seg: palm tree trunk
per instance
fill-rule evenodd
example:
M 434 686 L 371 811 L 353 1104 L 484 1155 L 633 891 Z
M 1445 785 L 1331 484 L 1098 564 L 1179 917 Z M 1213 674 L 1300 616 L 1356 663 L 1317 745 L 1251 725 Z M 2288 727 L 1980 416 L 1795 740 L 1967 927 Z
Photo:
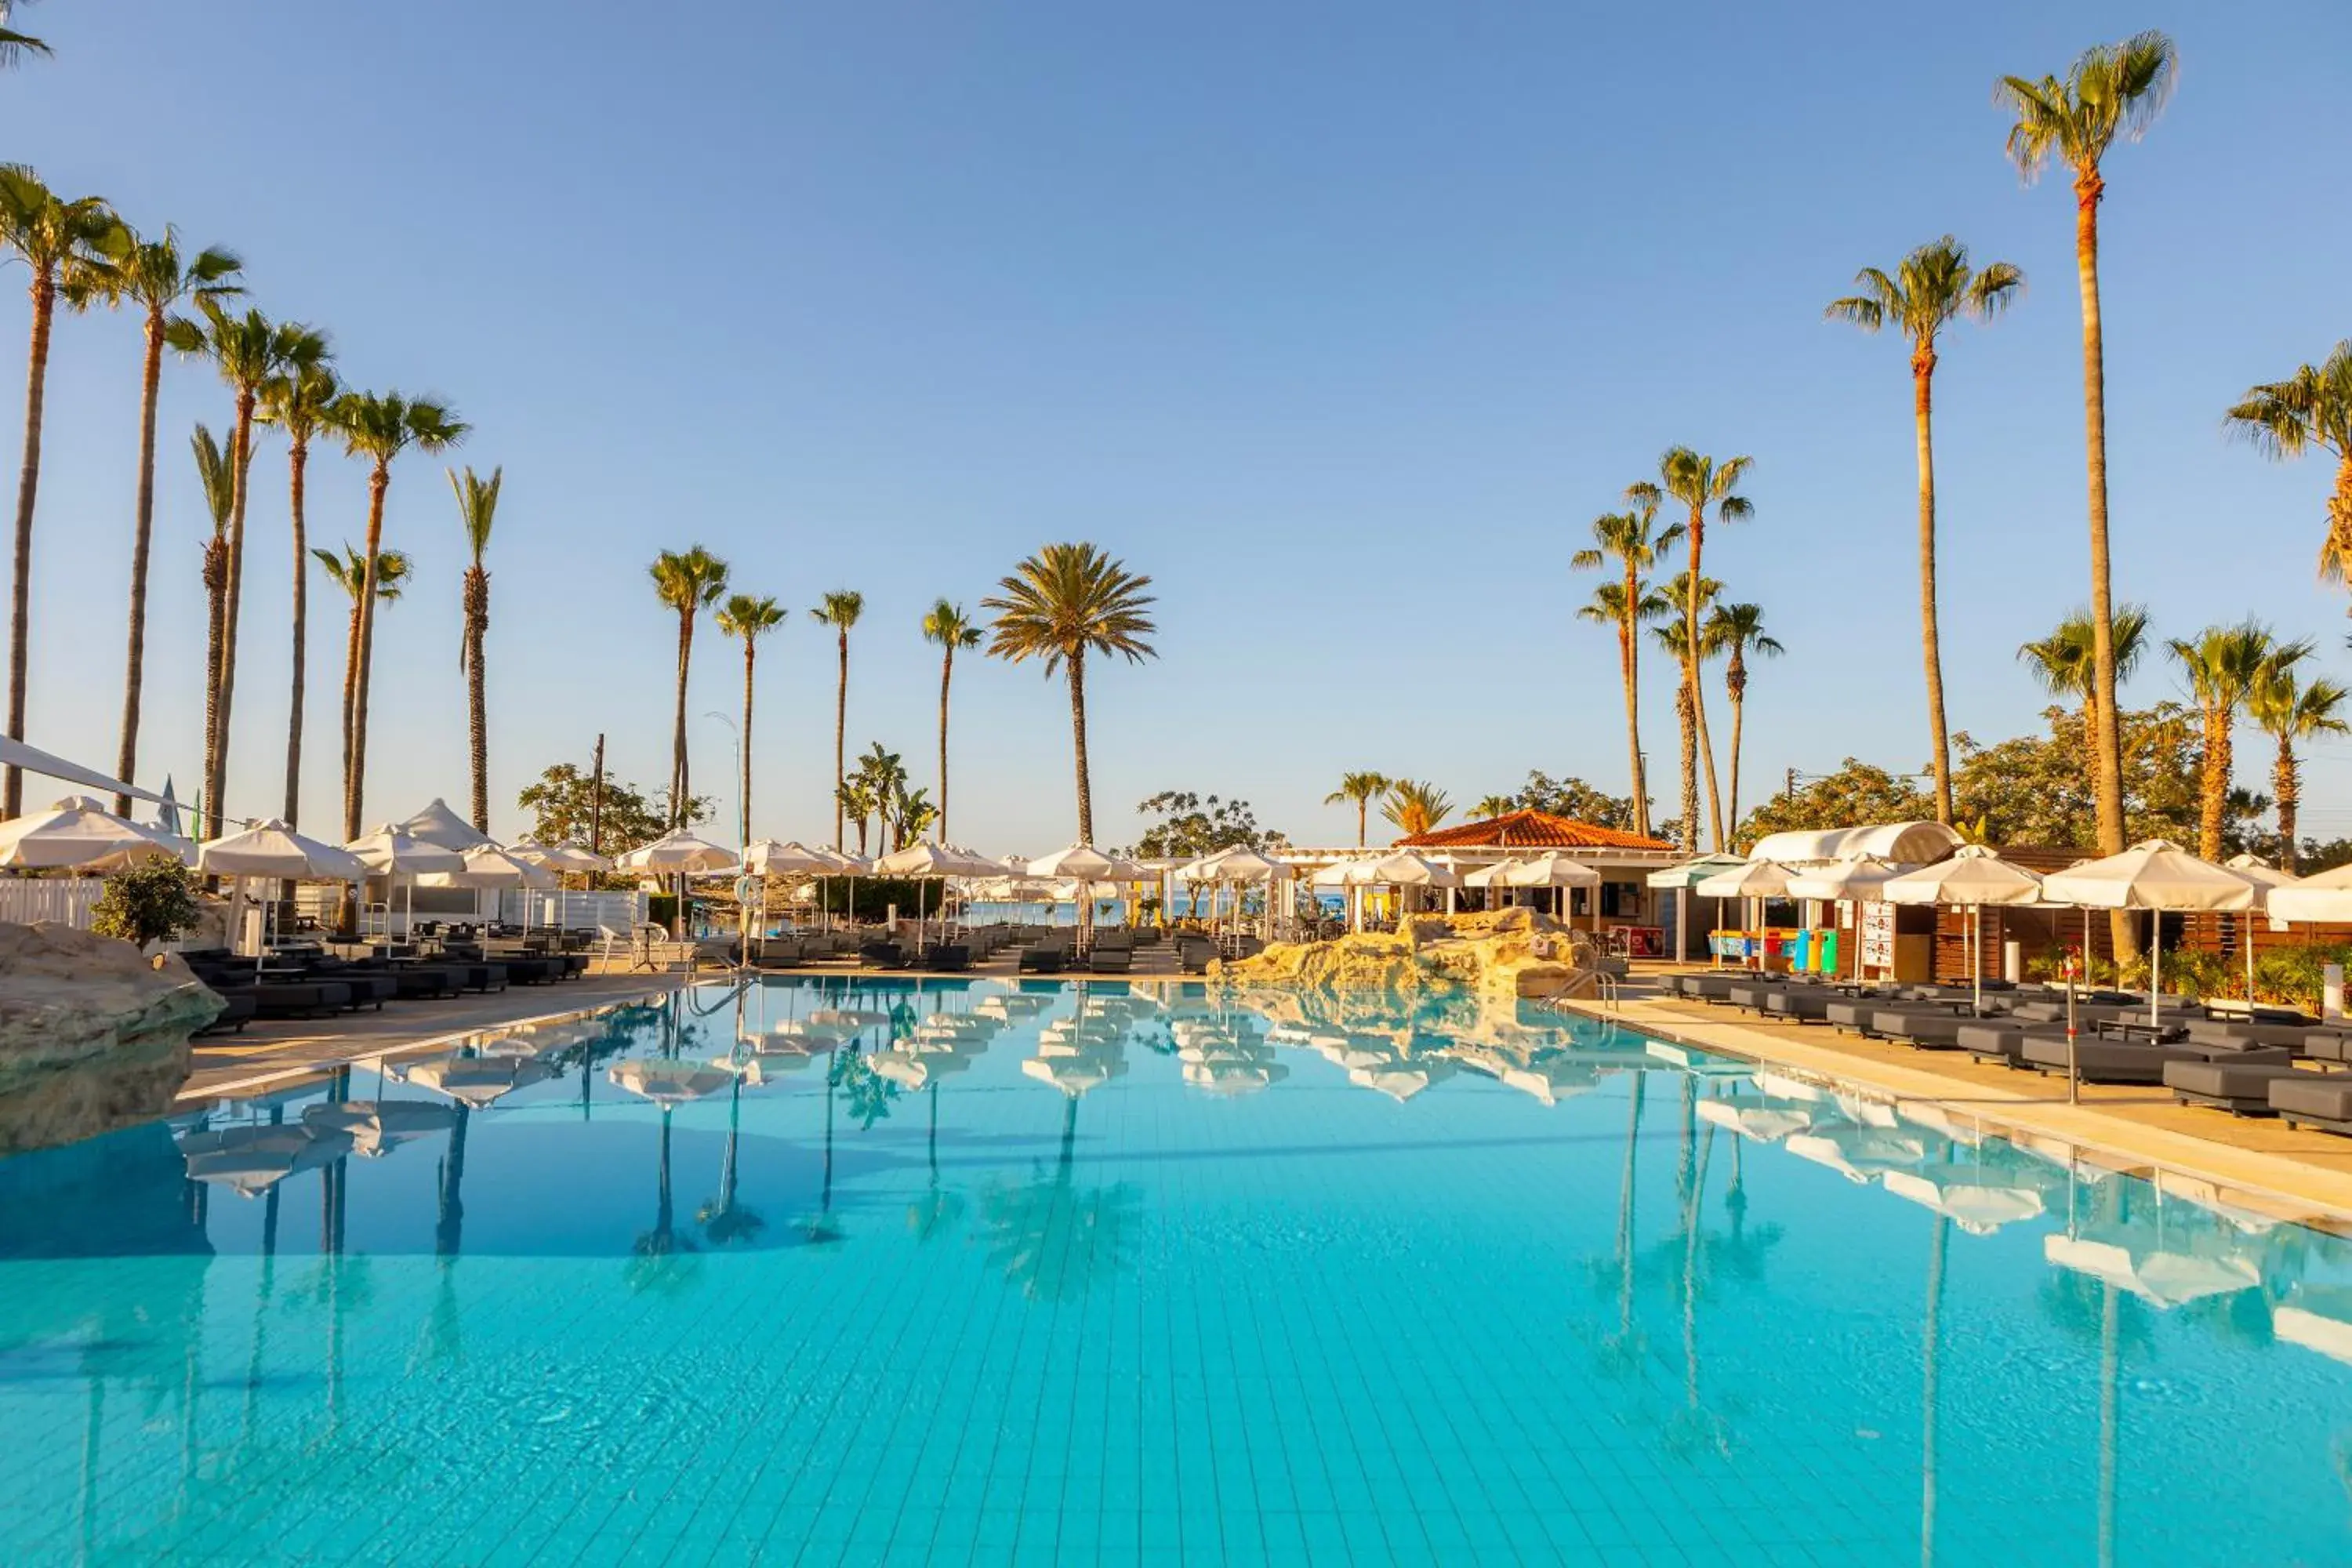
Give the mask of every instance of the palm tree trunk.
M 216 731 L 219 673 L 226 621 L 226 594 L 227 579 L 227 546 L 225 532 L 215 531 L 206 542 L 202 559 L 202 577 L 207 598 L 207 623 L 205 720 L 202 780 L 208 781 L 211 775 L 212 738 Z M 205 784 L 199 782 L 203 836 L 209 837 L 219 836 L 222 819 L 217 802 Z
M 2223 827 L 2232 768 L 2232 715 L 2230 710 L 2216 703 L 2208 707 L 2205 724 L 2205 751 L 2201 781 L 2199 855 L 2209 860 L 2220 860 L 2223 848 Z
M 1359 845 L 1360 850 L 1367 846 L 1368 838 L 1368 815 L 1369 796 L 1358 798 L 1359 816 Z
M 838 631 L 838 670 L 836 698 L 835 772 L 836 852 L 845 849 L 845 812 L 839 791 L 845 783 L 845 700 L 848 666 L 847 630 L 844 627 Z M 861 826 L 861 857 L 864 849 L 863 829 Z
M 1625 598 L 1619 627 L 1621 674 L 1623 682 L 1628 729 L 1629 769 L 1634 811 L 1634 830 L 1646 837 L 1650 828 L 1644 763 L 1641 747 L 1638 711 L 1638 626 L 1637 616 L 1638 579 L 1630 568 L 1626 575 Z
M 2290 737 L 2280 735 L 2273 773 L 2274 795 L 2281 846 L 2279 853 L 2280 866 L 2290 875 L 2299 874 L 2297 844 L 2295 835 L 2299 804 L 2299 769 Z
M 744 689 L 742 712 L 740 792 L 740 846 L 747 847 L 751 842 L 752 771 L 752 746 L 756 647 L 755 634 L 747 630 L 744 639 Z
M 297 438 L 289 446 L 289 504 L 293 550 L 291 654 L 291 668 L 284 816 L 289 826 L 299 826 L 301 761 L 307 685 L 307 573 L 310 563 L 308 552 L 306 514 L 307 439 Z
M 249 483 L 255 395 L 247 390 L 237 393 L 232 443 L 232 498 L 217 710 L 209 752 L 209 768 L 206 784 L 208 798 L 217 801 L 225 793 L 232 717 L 241 593 L 245 525 Z
M 1091 845 L 1093 837 L 1090 778 L 1087 748 L 1083 661 L 1083 649 L 1073 652 L 1067 662 L 1073 725 L 1079 843 Z
M 678 637 L 671 785 L 671 826 L 675 828 L 686 826 L 688 781 L 687 734 L 687 708 L 691 643 L 695 608 L 691 601 L 681 610 Z
M 2104 400 L 2104 351 L 2098 278 L 2096 207 L 2103 193 L 2103 180 L 2095 167 L 2080 171 L 2076 181 L 2078 280 L 2083 311 L 2083 354 L 2095 691 L 2098 717 L 2094 752 L 2099 847 L 2104 854 L 2116 854 L 2126 847 L 2111 591 Z M 2127 910 L 2110 913 L 2110 931 L 2119 963 L 2137 958 L 2137 928 Z
M 1937 360 L 1931 345 L 1922 344 L 1914 354 L 1915 413 L 1918 479 L 1919 566 L 1924 660 L 1931 737 L 1930 768 L 1933 774 L 1937 821 L 1948 826 L 1954 819 L 1948 739 L 1940 656 L 1936 565 L 1936 508 L 1932 443 L 1932 376 Z
M 345 792 L 345 837 L 355 838 L 362 833 L 373 646 L 373 627 L 378 587 L 378 560 L 381 552 L 383 512 L 389 480 L 388 462 L 378 460 L 371 472 L 369 516 L 366 531 L 351 709 Z
M 32 540 L 41 452 L 46 375 L 56 299 L 56 275 L 52 269 L 37 271 L 31 286 L 32 313 L 28 354 L 24 434 L 14 545 L 14 574 L 7 729 L 9 738 L 24 739 L 28 663 L 29 597 Z M 5 784 L 0 784 L 0 817 L 14 818 L 22 812 L 22 773 L 12 765 L 5 770 Z
M 483 660 L 489 606 L 489 575 L 478 563 L 466 572 L 463 587 L 465 626 L 464 658 L 468 685 L 469 756 L 473 825 L 477 831 L 488 834 L 488 801 L 487 740 L 486 675 Z
M 1696 854 L 1698 798 L 1696 770 L 1696 731 L 1692 697 L 1693 685 L 1686 668 L 1685 680 L 1677 688 L 1676 707 L 1680 733 L 1681 763 L 1681 849 L 1685 856 Z
M 949 718 L 953 647 L 950 645 L 943 653 L 939 720 L 939 775 L 938 840 L 942 843 L 950 842 L 949 825 Z
M 1711 831 L 1711 848 L 1718 853 L 1724 847 L 1724 827 L 1714 755 L 1708 731 L 1699 676 L 1702 649 L 1699 611 L 1704 521 L 1703 509 L 1694 508 L 1687 531 L 1691 547 L 1686 581 L 1685 667 L 1697 747 L 1704 761 Z M 1688 836 L 1695 848 L 1695 830 Z
M 347 800 L 349 793 L 352 766 L 352 724 L 357 700 L 361 612 L 358 601 L 354 599 L 350 615 L 341 704 L 342 775 Z
M 162 358 L 164 345 L 164 316 L 160 307 L 149 310 L 145 325 L 140 436 L 124 698 L 116 778 L 134 783 L 142 687 L 147 578 L 151 553 L 157 411 Z M 131 807 L 129 795 L 118 793 L 114 798 L 116 815 L 127 815 Z
M 1727 814 L 1735 835 L 1739 822 L 1737 806 L 1739 796 L 1740 764 L 1744 723 L 1744 699 L 1745 671 L 1736 662 L 1727 674 L 1727 689 L 1733 721 L 1729 761 L 1729 786 L 1727 794 Z

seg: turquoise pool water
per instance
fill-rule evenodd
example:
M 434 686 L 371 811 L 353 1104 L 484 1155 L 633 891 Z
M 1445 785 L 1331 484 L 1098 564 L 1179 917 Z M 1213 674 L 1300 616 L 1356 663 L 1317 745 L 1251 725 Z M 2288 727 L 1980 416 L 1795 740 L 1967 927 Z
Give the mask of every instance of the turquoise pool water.
M 2337 1239 L 1807 1089 L 1665 1050 L 1624 1029 L 1516 1009 L 1249 1006 L 1121 988 L 782 981 L 551 1030 L 478 1060 L 432 1061 L 0 1162 L 0 1562 L 990 1563 L 2340 1563 L 2352 1557 L 2352 1254 Z

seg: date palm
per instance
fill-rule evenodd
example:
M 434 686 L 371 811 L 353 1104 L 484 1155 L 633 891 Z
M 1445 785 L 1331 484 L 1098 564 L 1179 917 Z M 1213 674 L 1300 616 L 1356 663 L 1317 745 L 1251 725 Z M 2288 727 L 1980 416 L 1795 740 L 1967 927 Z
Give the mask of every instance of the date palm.
M 124 698 L 116 773 L 121 780 L 135 780 L 142 690 L 147 587 L 152 531 L 157 412 L 161 373 L 171 312 L 183 302 L 226 297 L 242 291 L 235 279 L 243 264 L 233 252 L 214 246 L 189 256 L 183 251 L 176 230 L 167 226 L 159 239 L 145 239 L 120 223 L 96 244 L 93 256 L 66 285 L 78 298 L 76 302 L 136 307 L 142 318 L 143 356 Z M 117 794 L 113 807 L 119 816 L 129 813 L 130 797 Z
M 2048 637 L 2021 645 L 2017 652 L 2046 692 L 2062 700 L 2071 699 L 2079 704 L 2083 740 L 2082 754 L 2086 778 L 2095 795 L 2096 737 L 2100 727 L 2098 700 L 2095 678 L 2095 637 L 2088 609 L 2074 610 Z M 2116 607 L 2112 621 L 2117 681 L 2127 679 L 2137 667 L 2147 648 L 2149 617 L 2144 606 L 2129 603 Z
M 846 848 L 840 786 L 846 781 L 845 751 L 845 704 L 849 661 L 848 644 L 849 633 L 862 615 L 864 600 L 861 593 L 846 590 L 837 590 L 825 594 L 809 614 L 820 625 L 833 628 L 836 636 L 838 659 L 836 698 L 835 759 L 836 852 Z
M 2337 459 L 2334 488 L 2327 504 L 2327 524 L 2317 563 L 2321 578 L 2340 583 L 2352 574 L 2352 340 L 2340 341 L 2320 365 L 2302 364 L 2286 381 L 2255 385 L 2226 415 L 2228 427 L 2276 459 L 2292 459 L 2315 448 Z
M 274 322 L 259 310 L 248 308 L 242 316 L 234 314 L 216 298 L 199 298 L 196 317 L 174 317 L 168 329 L 173 347 L 209 361 L 233 395 L 234 417 L 229 447 L 234 492 L 229 527 L 222 654 L 215 689 L 209 695 L 205 757 L 205 792 L 209 811 L 208 830 L 217 834 L 230 749 L 241 607 L 245 530 L 249 494 L 253 429 L 262 385 L 305 357 L 326 358 L 325 340 L 300 324 Z
M 2084 388 L 2096 732 L 2094 754 L 2099 848 L 2107 855 L 2122 851 L 2126 839 L 2121 738 L 2111 591 L 2104 391 L 2104 345 L 2098 269 L 2097 207 L 2104 195 L 2103 160 L 2119 135 L 2137 140 L 2160 113 L 2176 79 L 2177 53 L 2170 38 L 2151 29 L 2117 43 L 2095 46 L 2079 56 L 2063 77 L 2003 77 L 1995 86 L 1995 100 L 2016 116 L 2006 141 L 2010 157 L 2029 183 L 2054 161 L 2071 168 L 2076 205 L 2075 247 L 2083 320 Z M 2137 926 L 2125 911 L 2114 911 L 2109 924 L 2119 959 L 2137 956 Z
M 1435 784 L 1425 781 L 1398 780 L 1391 783 L 1382 803 L 1383 817 L 1397 828 L 1401 837 L 1409 837 L 1433 831 L 1451 815 L 1452 804 L 1448 795 Z
M 995 613 L 989 652 L 1014 662 L 1041 658 L 1048 679 L 1066 667 L 1072 717 L 1079 842 L 1093 842 L 1090 777 L 1087 741 L 1085 666 L 1087 654 L 1123 657 L 1132 664 L 1155 656 L 1148 639 L 1157 632 L 1149 609 L 1154 602 L 1149 575 L 1137 574 L 1091 543 L 1066 542 L 1045 545 L 1000 583 L 1001 594 L 982 601 L 982 607 Z
M 721 634 L 741 639 L 743 647 L 743 689 L 739 822 L 740 844 L 751 843 L 755 666 L 758 638 L 784 622 L 786 612 L 774 598 L 736 594 L 728 598 L 713 617 Z
M 938 837 L 944 842 L 949 837 L 949 731 L 950 692 L 954 658 L 957 650 L 972 648 L 981 643 L 982 633 L 961 606 L 943 598 L 937 601 L 921 624 L 924 637 L 942 648 L 942 658 L 939 719 L 939 797 L 936 809 Z
M 2322 736 L 2352 733 L 2345 716 L 2352 701 L 2352 690 L 2323 676 L 2302 681 L 2294 667 L 2296 660 L 2267 662 L 2248 696 L 2247 711 L 2252 721 L 2276 742 L 2273 784 L 2280 841 L 2279 861 L 2290 875 L 2297 871 L 2296 829 L 2300 794 L 2300 764 L 2296 751 L 2298 743 Z
M 1698 842 L 1699 756 L 1704 744 L 1698 697 L 1698 667 L 1713 652 L 1705 637 L 1705 622 L 1689 620 L 1686 608 L 1695 602 L 1702 612 L 1711 608 L 1721 589 L 1720 581 L 1698 575 L 1687 568 L 1669 582 L 1658 596 L 1665 606 L 1664 623 L 1651 628 L 1651 635 L 1661 649 L 1675 660 L 1682 674 L 1675 699 L 1680 744 L 1681 786 L 1680 845 L 1685 854 L 1696 854 Z
M 1393 782 L 1384 774 L 1371 771 L 1352 771 L 1343 773 L 1339 787 L 1325 798 L 1325 805 L 1352 804 L 1357 811 L 1359 828 L 1359 848 L 1364 847 L 1368 841 L 1368 814 L 1370 804 L 1384 795 Z
M 2232 774 L 2234 722 L 2239 710 L 2264 678 L 2285 672 L 2315 650 L 2308 641 L 2279 645 L 2268 628 L 2251 619 L 2233 626 L 2208 626 L 2194 639 L 2170 639 L 2166 647 L 2182 667 L 2203 719 L 2199 853 L 2207 859 L 2219 859 L 2223 852 L 2222 833 Z
M 373 600 L 386 604 L 399 600 L 414 569 L 404 552 L 384 551 L 376 557 L 373 569 L 357 550 L 346 545 L 341 553 L 321 548 L 312 552 L 331 580 L 350 600 L 341 703 L 345 771 L 349 772 L 352 713 L 357 698 L 362 595 L 369 593 L 372 576 Z
M 330 424 L 344 441 L 348 454 L 369 461 L 369 511 L 362 565 L 371 580 L 383 556 L 383 522 L 393 462 L 409 448 L 434 455 L 462 443 L 470 429 L 447 405 L 434 397 L 410 398 L 394 389 L 380 393 L 345 392 L 330 407 Z M 359 597 L 360 619 L 356 650 L 356 678 L 349 718 L 344 788 L 345 837 L 356 838 L 362 832 L 375 602 L 374 583 L 365 583 Z
M 205 591 L 207 608 L 206 677 L 207 691 L 215 689 L 225 626 L 227 572 L 227 532 L 235 486 L 228 457 L 206 426 L 198 423 L 192 433 L 191 447 L 201 491 L 213 529 L 202 550 L 201 578 Z M 201 817 L 210 817 L 209 799 L 200 794 Z
M 29 646 L 31 553 L 42 447 L 46 377 L 54 319 L 60 300 L 74 310 L 79 277 L 120 224 L 101 197 L 61 198 L 24 165 L 0 163 L 0 252 L 14 254 L 28 265 L 31 310 L 22 452 L 15 527 L 7 735 L 24 739 Z M 0 786 L 0 816 L 14 817 L 22 810 L 22 776 L 10 765 Z
M 718 603 L 727 589 L 730 567 L 698 543 L 684 552 L 663 552 L 648 569 L 659 600 L 679 616 L 671 786 L 672 827 L 684 826 L 690 800 L 687 736 L 688 689 L 694 627 L 701 609 Z
M 1685 571 L 1675 579 L 1680 588 L 1668 593 L 1682 607 L 1685 633 L 1680 642 L 1698 752 L 1704 763 L 1714 851 L 1725 847 L 1725 824 L 1697 665 L 1704 656 L 1703 547 L 1710 510 L 1717 522 L 1727 524 L 1753 517 L 1753 504 L 1735 491 L 1754 464 L 1743 455 L 1720 461 L 1681 446 L 1669 448 L 1660 458 L 1660 480 L 1629 486 L 1626 497 L 1639 507 L 1674 501 L 1687 510 L 1682 527 L 1689 550 Z
M 1709 653 L 1721 655 L 1726 660 L 1725 679 L 1733 721 L 1730 746 L 1727 815 L 1737 832 L 1744 715 L 1748 656 L 1778 657 L 1786 651 L 1783 646 L 1762 628 L 1760 606 L 1748 602 L 1716 605 L 1703 628 Z
M 10 26 L 12 5 L 0 0 L 0 69 L 13 68 L 29 56 L 37 55 L 47 57 L 52 52 L 45 41 L 36 37 L 16 31 Z
M 1979 269 L 1970 266 L 1965 247 L 1949 234 L 1911 251 L 1892 273 L 1868 267 L 1856 275 L 1858 293 L 1832 301 L 1824 313 L 1874 333 L 1890 323 L 1902 332 L 1910 344 L 1917 471 L 1917 517 L 1922 631 L 1937 821 L 1948 826 L 1953 820 L 1949 745 L 1941 669 L 1936 572 L 1936 501 L 1932 438 L 1932 382 L 1938 362 L 1937 340 L 1943 328 L 1961 316 L 1986 322 L 2011 302 L 2025 282 L 2021 270 L 2008 262 L 1992 262 Z
M 329 426 L 330 411 L 343 389 L 325 353 L 324 337 L 315 337 L 316 353 L 308 345 L 262 386 L 257 418 L 279 429 L 289 440 L 289 492 L 293 556 L 291 584 L 291 668 L 283 820 L 290 826 L 299 825 L 302 752 L 307 704 L 307 580 L 312 554 L 307 542 L 307 469 L 311 442 Z
M 1660 499 L 1644 491 L 1632 510 L 1601 516 L 1591 525 L 1594 545 L 1573 553 L 1570 567 L 1582 570 L 1603 569 L 1613 563 L 1622 578 L 1613 584 L 1616 613 L 1612 622 L 1617 632 L 1627 717 L 1630 772 L 1636 832 L 1647 836 L 1651 830 L 1645 763 L 1640 738 L 1639 708 L 1639 628 L 1654 601 L 1660 614 L 1666 608 L 1647 588 L 1644 574 L 1661 563 L 1684 536 L 1684 525 L 1673 522 L 1662 531 L 1655 528 Z M 1578 612 L 1581 618 L 1596 619 L 1588 605 Z
M 460 664 L 467 683 L 468 721 L 472 823 L 478 832 L 488 833 L 488 803 L 486 687 L 484 647 L 489 619 L 490 575 L 485 563 L 502 485 L 502 466 L 485 481 L 468 465 L 462 473 L 446 471 L 457 501 L 469 563 L 462 577 L 461 599 L 463 624 Z
M 1509 814 L 1518 808 L 1514 797 L 1491 794 L 1480 798 L 1471 808 L 1471 816 L 1475 820 L 1489 820 Z

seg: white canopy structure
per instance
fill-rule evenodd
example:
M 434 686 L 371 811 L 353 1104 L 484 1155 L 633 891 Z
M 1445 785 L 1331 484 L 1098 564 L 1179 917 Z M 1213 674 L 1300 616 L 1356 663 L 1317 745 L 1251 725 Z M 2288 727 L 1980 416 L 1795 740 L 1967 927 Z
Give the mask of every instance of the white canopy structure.
M 423 809 L 395 826 L 414 837 L 442 847 L 462 851 L 491 842 L 488 835 L 477 829 L 447 805 L 442 798 L 436 797 Z
M 50 808 L 0 825 L 0 868 L 110 870 L 145 859 L 168 858 L 185 860 L 193 857 L 194 844 L 111 814 L 97 801 L 86 796 L 70 796 L 57 801 Z
M 1795 865 L 1825 862 L 1868 855 L 1901 864 L 1920 865 L 1937 860 L 1956 850 L 1965 842 L 1952 828 L 1932 821 L 1914 821 L 1826 830 L 1789 831 L 1763 836 L 1750 849 L 1748 858 Z
M 362 881 L 370 869 L 359 857 L 347 850 L 296 833 L 280 821 L 269 820 L 239 833 L 209 841 L 198 847 L 198 868 L 210 875 L 259 878 L 280 880 Z
M 544 845 L 527 836 L 505 847 L 509 855 L 561 874 L 604 872 L 614 869 L 614 861 L 609 858 L 572 844 Z
M 159 795 L 115 778 L 99 770 L 89 768 L 11 738 L 0 734 L 0 764 L 110 795 L 121 795 L 159 805 L 169 804 L 169 795 Z
M 664 875 L 707 875 L 733 871 L 740 865 L 738 857 L 731 851 L 705 840 L 685 828 L 677 828 L 657 839 L 619 856 L 614 863 L 620 869 Z
M 828 851 L 819 852 L 797 841 L 782 842 L 765 837 L 747 846 L 742 858 L 745 869 L 756 875 L 814 876 L 837 874 L 843 869 L 841 859 Z
M 390 877 L 408 877 L 427 873 L 452 873 L 464 869 L 466 857 L 459 851 L 421 839 L 395 826 L 385 824 L 343 846 L 376 874 Z

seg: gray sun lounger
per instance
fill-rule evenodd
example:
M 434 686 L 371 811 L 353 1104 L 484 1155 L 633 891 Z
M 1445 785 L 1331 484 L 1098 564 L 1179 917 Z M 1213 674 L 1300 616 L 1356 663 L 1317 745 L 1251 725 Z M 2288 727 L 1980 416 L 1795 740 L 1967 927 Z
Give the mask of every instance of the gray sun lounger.
M 2279 1114 L 2271 1100 L 2271 1086 L 2283 1079 L 2320 1076 L 2287 1063 L 2250 1062 L 2219 1058 L 2202 1062 L 2171 1062 L 2164 1068 L 2162 1082 L 2181 1104 L 2217 1107 L 2245 1117 L 2268 1117 Z
M 2352 1075 L 2309 1072 L 2273 1080 L 2269 1087 L 2269 1104 L 2289 1126 L 2315 1128 L 2337 1133 L 2352 1133 Z

